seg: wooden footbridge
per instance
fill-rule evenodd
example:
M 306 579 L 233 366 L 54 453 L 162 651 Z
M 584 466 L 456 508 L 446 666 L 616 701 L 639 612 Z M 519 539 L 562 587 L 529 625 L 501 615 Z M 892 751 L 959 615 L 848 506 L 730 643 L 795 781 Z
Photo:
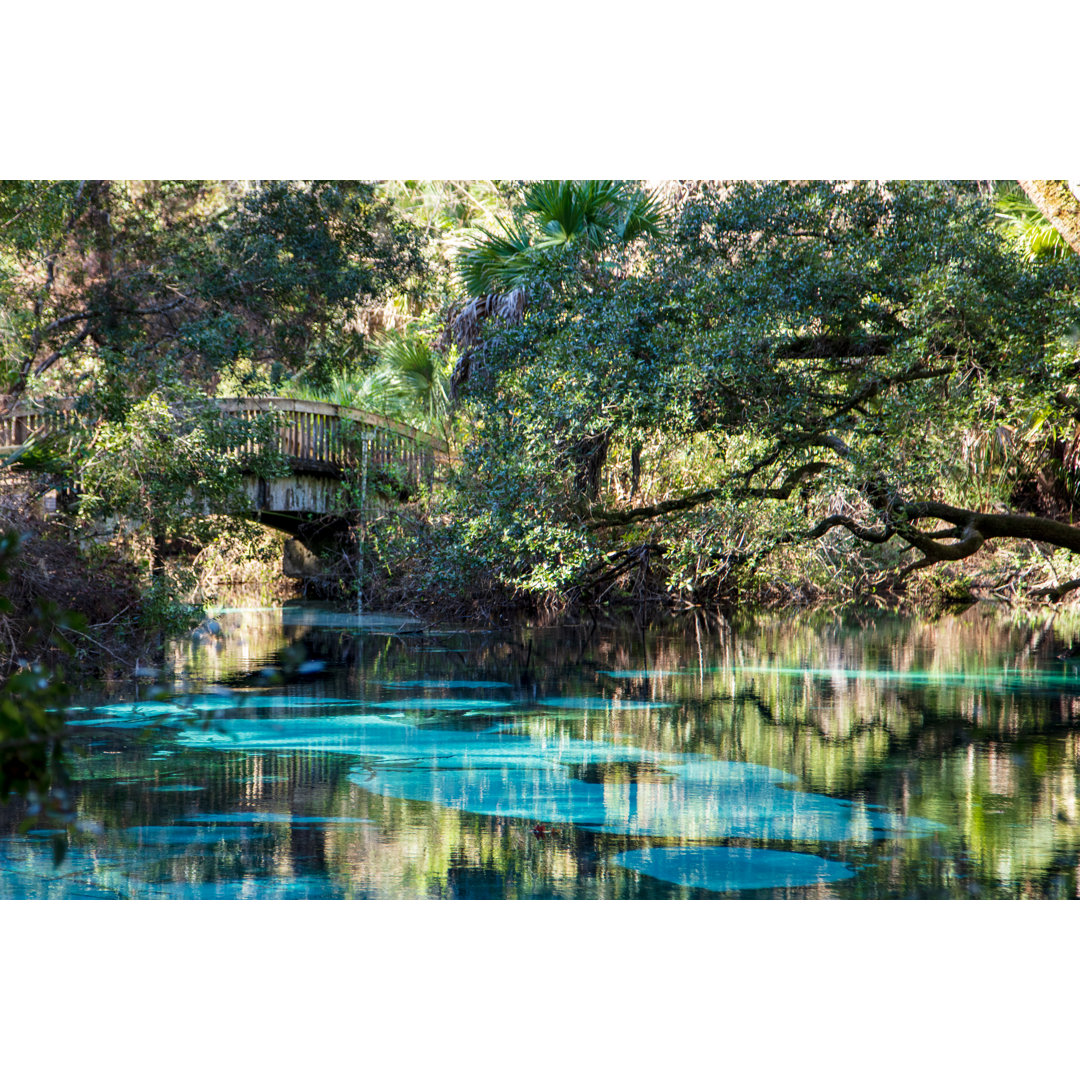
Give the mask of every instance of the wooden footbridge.
M 277 447 L 290 462 L 290 475 L 278 479 L 246 478 L 253 516 L 270 525 L 301 536 L 320 526 L 331 526 L 342 517 L 338 495 L 342 478 L 350 474 L 359 480 L 362 470 L 367 474 L 367 495 L 364 506 L 365 518 L 378 513 L 434 481 L 452 461 L 449 445 L 442 439 L 384 416 L 323 402 L 274 397 L 216 399 L 220 411 L 250 420 L 271 414 L 276 420 Z M 47 409 L 21 404 L 0 420 L 0 462 L 29 445 L 70 429 L 75 417 L 74 402 L 60 401 Z M 261 448 L 252 443 L 241 449 L 254 452 Z

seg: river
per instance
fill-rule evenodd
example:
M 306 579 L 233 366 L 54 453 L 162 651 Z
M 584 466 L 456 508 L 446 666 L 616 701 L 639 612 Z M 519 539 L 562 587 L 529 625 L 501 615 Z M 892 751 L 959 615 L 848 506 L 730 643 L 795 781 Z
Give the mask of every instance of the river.
M 170 646 L 161 672 L 81 694 L 71 714 L 73 791 L 79 824 L 57 866 L 54 832 L 18 833 L 19 806 L 0 807 L 0 899 L 673 898 L 1077 898 L 1080 849 L 1078 702 L 1080 661 L 1069 657 L 1076 620 L 1016 616 L 982 605 L 932 622 L 881 614 L 791 613 L 727 621 L 698 613 L 679 619 L 484 629 L 427 627 L 391 616 L 369 617 L 300 603 L 223 611 L 209 627 Z

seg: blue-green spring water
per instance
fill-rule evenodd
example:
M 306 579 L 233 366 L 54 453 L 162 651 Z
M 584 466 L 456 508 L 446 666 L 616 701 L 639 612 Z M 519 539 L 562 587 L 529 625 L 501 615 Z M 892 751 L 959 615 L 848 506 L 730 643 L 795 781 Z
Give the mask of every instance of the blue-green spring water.
M 915 620 L 761 619 L 732 627 L 703 617 L 664 624 L 413 633 L 392 618 L 361 626 L 354 615 L 297 605 L 221 614 L 220 631 L 174 644 L 166 673 L 85 694 L 70 715 L 77 819 L 58 865 L 52 829 L 17 833 L 21 806 L 0 808 L 0 898 L 588 898 L 1076 896 L 1080 846 L 1077 721 L 1080 664 L 1059 656 L 1072 642 L 1066 630 L 977 610 L 931 624 Z

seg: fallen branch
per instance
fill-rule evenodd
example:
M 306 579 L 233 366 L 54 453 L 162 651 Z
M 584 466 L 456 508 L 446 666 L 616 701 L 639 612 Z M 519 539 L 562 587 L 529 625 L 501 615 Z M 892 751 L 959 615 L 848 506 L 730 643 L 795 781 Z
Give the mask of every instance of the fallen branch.
M 1075 578 L 1055 586 L 1047 586 L 1034 589 L 1030 595 L 1035 598 L 1046 599 L 1052 603 L 1056 603 L 1069 593 L 1080 587 L 1080 578 Z

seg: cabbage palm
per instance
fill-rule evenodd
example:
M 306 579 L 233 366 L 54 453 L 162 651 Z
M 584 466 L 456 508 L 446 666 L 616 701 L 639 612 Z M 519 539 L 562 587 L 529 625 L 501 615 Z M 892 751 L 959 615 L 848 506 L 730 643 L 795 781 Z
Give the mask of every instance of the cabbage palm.
M 547 180 L 530 183 L 525 189 L 519 222 L 511 223 L 498 218 L 497 230 L 481 228 L 477 239 L 463 249 L 457 261 L 460 278 L 471 299 L 450 315 L 450 335 L 461 353 L 451 384 L 454 389 L 468 378 L 471 361 L 479 343 L 482 324 L 491 316 L 510 322 L 520 321 L 524 314 L 527 286 L 538 252 L 577 245 L 583 256 L 582 273 L 596 277 L 603 250 L 623 246 L 642 236 L 661 236 L 666 224 L 667 210 L 658 196 L 644 192 L 632 182 L 604 180 L 572 181 Z
M 395 418 L 402 414 L 402 404 L 399 393 L 381 369 L 376 368 L 360 374 L 350 373 L 340 373 L 334 376 L 328 386 L 314 386 L 301 379 L 286 384 L 279 388 L 281 394 L 295 399 L 325 402 L 343 407 L 358 409 L 390 416 Z
M 472 298 L 492 293 L 508 293 L 525 284 L 532 265 L 532 252 L 578 243 L 586 254 L 594 255 L 607 246 L 625 244 L 642 235 L 659 235 L 664 227 L 665 211 L 660 200 L 627 181 L 547 181 L 532 182 L 525 188 L 521 222 L 515 225 L 498 218 L 497 230 L 481 229 L 477 241 L 464 249 L 459 259 L 459 273 L 466 289 Z
M 535 248 L 532 236 L 525 228 L 499 220 L 499 232 L 493 232 L 485 228 L 478 229 L 482 237 L 462 250 L 458 258 L 458 268 L 463 285 L 471 297 L 480 297 L 492 294 L 502 294 L 514 291 L 526 278 L 532 265 L 531 255 Z
M 412 328 L 404 333 L 393 331 L 386 334 L 376 346 L 380 361 L 376 371 L 407 412 L 412 414 L 425 426 L 438 425 L 444 428 L 450 405 L 449 382 L 442 359 L 419 332 Z
M 1006 229 L 1020 244 L 1031 261 L 1043 259 L 1058 260 L 1073 257 L 1074 253 L 1067 241 L 1022 189 L 1017 184 L 1007 184 L 997 193 L 994 200 L 998 211 L 997 215 Z

